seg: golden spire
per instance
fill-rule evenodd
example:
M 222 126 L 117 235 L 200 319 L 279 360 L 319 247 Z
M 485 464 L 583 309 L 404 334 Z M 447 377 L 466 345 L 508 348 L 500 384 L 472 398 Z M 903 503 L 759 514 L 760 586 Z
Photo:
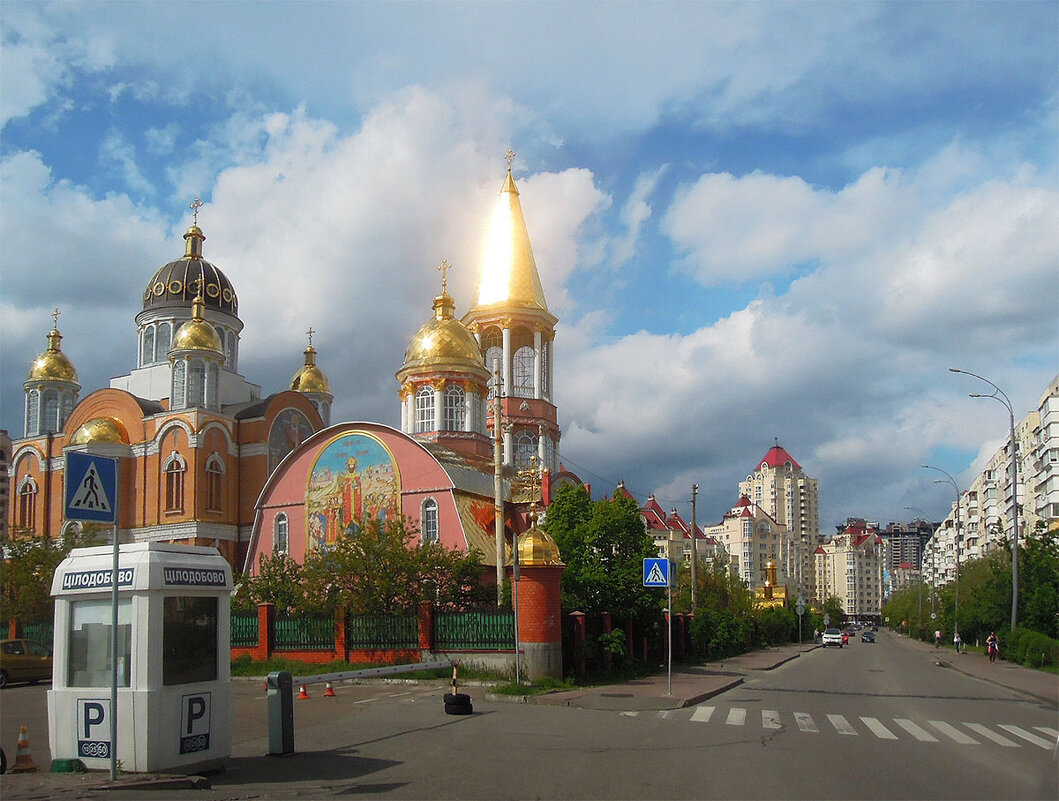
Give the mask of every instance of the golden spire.
M 185 259 L 202 259 L 202 243 L 205 237 L 197 222 L 199 210 L 204 204 L 200 200 L 197 195 L 194 200 L 189 206 L 193 212 L 193 225 L 189 227 L 184 235 L 186 243 Z
M 449 319 L 454 317 L 455 306 L 453 298 L 447 292 L 447 273 L 451 266 L 446 260 L 442 260 L 441 264 L 436 268 L 442 273 L 442 289 L 441 294 L 435 297 L 433 305 L 434 317 L 437 320 Z
M 52 312 L 53 322 L 53 327 L 47 335 L 48 346 L 45 352 L 41 353 L 33 363 L 28 374 L 28 380 L 34 381 L 47 380 L 67 381 L 76 383 L 78 379 L 76 371 L 68 358 L 61 350 L 62 335 L 57 328 L 57 321 L 62 312 L 56 307 Z
M 307 330 L 308 344 L 304 351 L 304 364 L 295 374 L 291 382 L 291 390 L 307 393 L 321 393 L 330 394 L 330 387 L 328 379 L 321 369 L 316 364 L 316 358 L 317 352 L 312 343 L 313 334 L 317 332 L 311 327 Z
M 472 311 L 478 307 L 504 305 L 519 308 L 535 308 L 548 311 L 519 199 L 519 194 L 511 172 L 511 163 L 516 153 L 510 150 L 506 154 L 508 170 L 491 222 L 477 295 Z

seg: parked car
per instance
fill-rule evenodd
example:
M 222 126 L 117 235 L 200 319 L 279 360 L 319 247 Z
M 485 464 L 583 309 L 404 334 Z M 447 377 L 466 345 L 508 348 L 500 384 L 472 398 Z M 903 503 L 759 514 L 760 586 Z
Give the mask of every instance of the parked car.
M 832 645 L 836 645 L 841 648 L 844 644 L 845 639 L 842 632 L 836 628 L 826 628 L 822 636 L 822 644 L 826 647 Z
M 52 676 L 52 652 L 50 648 L 36 641 L 27 639 L 5 639 L 0 642 L 0 689 L 13 681 L 26 681 L 32 683 L 42 680 L 50 680 Z
M 875 633 L 870 630 L 865 630 L 861 636 L 861 641 L 865 643 L 875 643 L 876 641 Z

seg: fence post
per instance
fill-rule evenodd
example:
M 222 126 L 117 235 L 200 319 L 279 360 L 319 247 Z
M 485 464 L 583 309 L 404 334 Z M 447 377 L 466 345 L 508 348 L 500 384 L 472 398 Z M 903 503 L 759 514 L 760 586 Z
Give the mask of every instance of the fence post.
M 334 611 L 334 645 L 336 653 L 336 657 L 348 662 L 348 654 L 346 630 L 347 613 L 345 607 L 337 607 Z
M 272 655 L 274 644 L 275 605 L 271 603 L 260 603 L 258 607 L 258 644 L 254 651 L 254 659 L 261 661 L 267 661 Z
M 576 610 L 569 615 L 573 620 L 573 647 L 575 667 L 575 671 L 578 677 L 582 677 L 585 672 L 585 656 L 584 652 L 585 634 L 585 613 Z
M 433 606 L 430 602 L 421 602 L 418 609 L 418 628 L 419 646 L 420 650 L 433 651 L 435 646 L 434 627 L 434 620 L 435 610 Z
M 8 639 L 18 639 L 18 634 L 19 626 L 18 621 L 15 617 L 8 620 Z

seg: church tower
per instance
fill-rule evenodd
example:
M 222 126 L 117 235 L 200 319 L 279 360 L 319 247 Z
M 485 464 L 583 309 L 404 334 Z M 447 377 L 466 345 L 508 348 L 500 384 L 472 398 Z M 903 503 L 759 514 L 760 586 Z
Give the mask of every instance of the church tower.
M 330 425 L 331 406 L 334 399 L 328 379 L 324 373 L 316 364 L 316 358 L 317 352 L 312 343 L 312 336 L 315 330 L 310 327 L 307 333 L 309 338 L 308 345 L 304 352 L 304 364 L 292 378 L 290 389 L 306 396 L 317 410 L 325 427 Z
M 49 347 L 33 361 L 24 384 L 25 398 L 24 437 L 30 437 L 61 432 L 77 402 L 80 389 L 77 373 L 69 359 L 61 350 L 60 343 L 62 336 L 57 328 L 57 320 L 60 312 L 57 308 L 53 314 L 53 327 L 47 336 Z
M 499 371 L 499 386 L 492 376 L 489 382 L 489 398 L 499 391 L 504 428 L 504 462 L 519 468 L 529 468 L 531 457 L 536 456 L 540 465 L 554 473 L 558 471 L 560 431 L 554 402 L 552 376 L 554 329 L 557 319 L 548 309 L 532 251 L 516 185 L 511 174 L 511 161 L 515 154 L 508 150 L 508 170 L 492 219 L 475 302 L 463 318 L 464 324 L 475 334 L 489 374 Z M 487 425 L 493 426 L 491 406 Z

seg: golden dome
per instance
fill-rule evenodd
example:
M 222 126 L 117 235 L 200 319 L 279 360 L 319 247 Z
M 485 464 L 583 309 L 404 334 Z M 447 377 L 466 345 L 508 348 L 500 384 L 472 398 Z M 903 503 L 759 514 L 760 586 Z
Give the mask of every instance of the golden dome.
M 27 377 L 28 381 L 63 381 L 76 383 L 78 379 L 76 371 L 70 361 L 60 348 L 61 333 L 54 327 L 48 334 L 48 349 L 38 356 L 31 366 Z
M 534 525 L 518 538 L 518 550 L 520 566 L 564 566 L 557 545 L 550 535 Z
M 223 355 L 223 348 L 220 337 L 215 328 L 204 319 L 204 304 L 201 296 L 197 296 L 194 301 L 192 307 L 192 319 L 182 324 L 175 334 L 172 342 L 171 351 L 195 350 L 202 351 L 208 351 Z
M 81 445 L 95 443 L 117 443 L 128 444 L 129 439 L 124 427 L 119 421 L 109 417 L 99 417 L 88 421 L 78 428 L 69 441 L 68 445 Z
M 305 362 L 292 379 L 290 389 L 296 391 L 304 393 L 323 393 L 330 394 L 330 388 L 328 379 L 320 368 L 316 366 L 315 361 L 317 351 L 310 343 L 304 352 Z
M 442 294 L 436 297 L 433 304 L 434 317 L 422 326 L 407 347 L 402 368 L 397 372 L 397 378 L 402 381 L 409 373 L 427 368 L 443 368 L 474 372 L 486 379 L 487 373 L 479 346 L 473 334 L 459 321 L 453 317 L 454 305 L 452 297 L 443 289 Z

